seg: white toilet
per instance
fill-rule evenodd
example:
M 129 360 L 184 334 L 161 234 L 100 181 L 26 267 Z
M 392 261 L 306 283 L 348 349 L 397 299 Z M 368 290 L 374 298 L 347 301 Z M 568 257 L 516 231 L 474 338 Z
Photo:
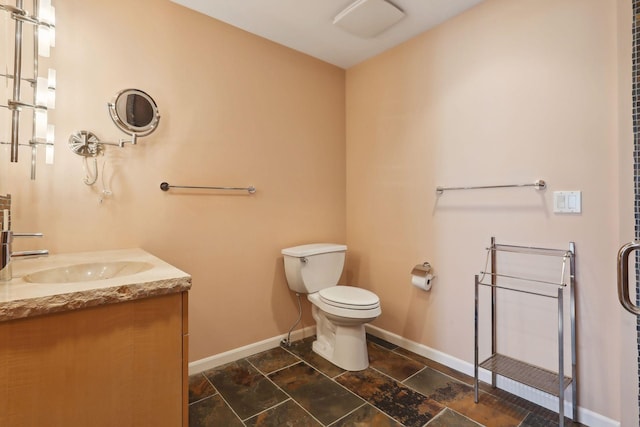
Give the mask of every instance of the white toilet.
M 336 286 L 342 273 L 347 246 L 336 244 L 320 243 L 299 246 L 283 249 L 285 272 L 289 288 L 298 294 L 308 294 L 308 298 L 312 305 L 312 315 L 316 323 L 316 332 L 317 338 L 312 345 L 313 351 L 338 366 L 349 371 L 363 370 L 369 366 L 364 324 L 373 321 L 381 314 L 380 301 L 376 294 L 367 290 L 351 286 Z

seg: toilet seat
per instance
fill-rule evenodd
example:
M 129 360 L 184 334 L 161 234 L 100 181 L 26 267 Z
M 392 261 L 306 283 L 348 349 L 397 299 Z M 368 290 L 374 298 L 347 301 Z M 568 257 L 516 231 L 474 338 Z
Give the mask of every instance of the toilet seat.
M 379 298 L 376 294 L 365 289 L 349 286 L 335 286 L 323 289 L 318 292 L 320 301 L 334 307 L 352 310 L 370 310 L 379 308 L 380 304 Z
M 319 294 L 321 292 L 315 292 L 317 293 L 308 294 L 307 297 L 310 302 L 328 316 L 335 316 L 352 321 L 358 319 L 364 323 L 371 321 L 378 317 L 381 313 L 381 308 L 379 303 L 372 306 L 362 306 L 352 305 L 345 307 L 338 306 L 336 302 L 329 303 L 325 302 Z

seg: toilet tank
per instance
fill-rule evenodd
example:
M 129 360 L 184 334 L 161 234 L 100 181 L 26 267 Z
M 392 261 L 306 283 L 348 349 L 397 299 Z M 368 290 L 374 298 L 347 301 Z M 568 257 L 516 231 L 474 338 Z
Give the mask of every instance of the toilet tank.
M 345 245 L 326 243 L 317 243 L 304 245 L 283 249 L 285 272 L 289 288 L 294 292 L 308 294 L 320 291 L 325 288 L 337 285 L 343 270 L 345 257 L 345 253 L 347 249 Z

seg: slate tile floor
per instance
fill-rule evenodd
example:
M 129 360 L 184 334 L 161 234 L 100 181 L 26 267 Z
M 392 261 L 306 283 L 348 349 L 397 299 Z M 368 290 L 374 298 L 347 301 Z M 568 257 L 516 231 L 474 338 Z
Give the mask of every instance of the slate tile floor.
M 292 343 L 291 347 L 280 347 L 218 367 L 190 377 L 189 427 L 281 426 L 302 427 L 311 426 L 352 427 L 369 426 L 390 427 L 394 426 L 463 427 L 537 427 L 558 426 L 558 419 L 556 414 L 506 392 L 483 385 L 479 403 L 474 403 L 473 378 L 372 336 L 368 336 L 370 368 L 357 372 L 347 372 L 326 361 L 311 351 L 312 337 Z M 565 426 L 581 426 L 566 419 Z

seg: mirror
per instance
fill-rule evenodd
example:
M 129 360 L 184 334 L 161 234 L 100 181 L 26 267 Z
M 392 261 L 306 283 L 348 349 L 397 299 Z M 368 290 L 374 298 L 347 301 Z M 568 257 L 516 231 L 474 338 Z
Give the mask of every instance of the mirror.
M 108 104 L 111 117 L 114 122 L 121 130 L 134 136 L 145 136 L 150 134 L 157 128 L 160 117 L 156 103 L 148 94 L 141 90 L 135 89 L 126 89 L 117 93 L 113 101 Z
M 146 92 L 136 89 L 126 89 L 117 93 L 113 101 L 108 103 L 109 113 L 116 126 L 129 135 L 131 139 L 120 139 L 116 142 L 101 141 L 93 132 L 83 130 L 73 133 L 69 139 L 69 148 L 76 154 L 83 157 L 85 174 L 84 183 L 88 185 L 94 185 L 98 179 L 98 166 L 96 157 L 103 154 L 106 146 L 116 146 L 123 148 L 127 142 L 135 146 L 138 137 L 146 136 L 152 133 L 157 128 L 160 118 L 157 106 L 154 100 Z M 104 188 L 104 162 L 103 164 L 103 195 L 112 195 L 111 191 Z M 93 158 L 93 168 L 88 164 L 88 157 Z

